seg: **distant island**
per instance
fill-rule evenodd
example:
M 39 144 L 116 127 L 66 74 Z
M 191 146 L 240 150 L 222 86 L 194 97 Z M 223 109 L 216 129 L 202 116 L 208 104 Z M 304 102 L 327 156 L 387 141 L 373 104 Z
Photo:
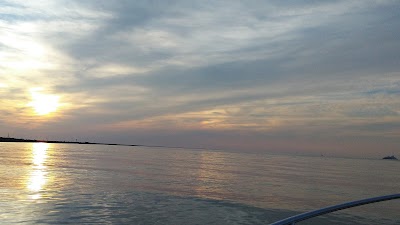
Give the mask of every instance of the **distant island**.
M 0 137 L 0 142 L 24 142 L 33 143 L 37 142 L 52 143 L 57 143 L 76 144 L 82 144 L 101 145 L 110 145 L 129 146 L 144 146 L 142 145 L 132 145 L 122 144 L 104 143 L 85 142 L 71 141 L 62 141 L 44 140 L 26 139 L 18 138 L 4 137 Z

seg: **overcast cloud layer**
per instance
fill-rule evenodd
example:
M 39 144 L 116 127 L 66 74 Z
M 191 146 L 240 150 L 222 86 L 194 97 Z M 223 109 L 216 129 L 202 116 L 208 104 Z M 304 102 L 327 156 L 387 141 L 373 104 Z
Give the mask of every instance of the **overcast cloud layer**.
M 69 0 L 15 1 L 2 0 L 0 6 L 0 137 L 9 134 L 22 137 L 125 143 L 213 148 L 237 151 L 277 151 L 370 157 L 400 152 L 400 3 L 396 1 L 179 1 L 147 1 Z M 38 88 L 43 93 L 60 96 L 61 108 L 50 116 L 36 116 L 28 105 L 31 100 L 32 88 Z

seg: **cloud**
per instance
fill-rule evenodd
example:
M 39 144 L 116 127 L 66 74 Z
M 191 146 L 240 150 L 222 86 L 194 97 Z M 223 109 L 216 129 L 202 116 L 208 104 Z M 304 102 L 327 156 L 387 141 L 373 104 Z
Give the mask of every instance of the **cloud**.
M 139 127 L 151 135 L 150 130 L 173 130 L 179 133 L 211 132 L 225 141 L 209 141 L 216 146 L 232 146 L 226 141 L 235 135 L 254 134 L 255 138 L 246 137 L 262 145 L 262 137 L 278 138 L 276 148 L 283 143 L 284 138 L 294 138 L 310 148 L 318 148 L 304 143 L 312 137 L 321 140 L 335 140 L 336 132 L 345 126 L 348 137 L 373 135 L 376 140 L 382 140 L 378 133 L 357 128 L 372 123 L 397 123 L 400 110 L 399 97 L 399 72 L 400 32 L 395 28 L 400 27 L 397 1 L 326 1 L 322 2 L 284 1 L 273 2 L 263 1 L 161 1 L 58 1 L 6 1 L 1 3 L 0 36 L 0 88 L 2 120 L 10 126 L 16 125 L 15 115 L 20 117 L 20 127 L 33 123 L 43 133 L 50 129 L 55 134 L 59 127 L 64 127 L 72 133 L 101 132 L 106 128 L 117 141 L 123 139 L 117 129 L 141 136 L 135 129 Z M 59 96 L 65 104 L 58 121 L 46 121 L 27 116 L 24 105 L 29 97 L 29 88 L 40 86 Z M 179 142 L 179 138 L 162 138 L 167 143 Z M 230 138 L 224 139 L 222 132 L 230 133 Z

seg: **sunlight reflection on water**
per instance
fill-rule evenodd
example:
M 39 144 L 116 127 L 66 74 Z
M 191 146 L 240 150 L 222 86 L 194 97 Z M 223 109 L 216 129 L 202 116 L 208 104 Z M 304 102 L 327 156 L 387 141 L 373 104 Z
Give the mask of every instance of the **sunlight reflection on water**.
M 33 192 L 35 192 L 29 196 L 33 199 L 40 199 L 41 197 L 40 191 L 42 190 L 48 179 L 48 175 L 47 168 L 45 165 L 46 161 L 48 157 L 47 152 L 49 148 L 50 143 L 33 143 L 32 146 L 32 169 L 28 178 L 28 180 L 26 184 L 27 189 Z

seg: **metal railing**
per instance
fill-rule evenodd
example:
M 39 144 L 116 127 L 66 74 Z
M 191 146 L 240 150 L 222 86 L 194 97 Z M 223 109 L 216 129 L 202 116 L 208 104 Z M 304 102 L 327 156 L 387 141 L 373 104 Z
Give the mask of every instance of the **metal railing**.
M 296 215 L 270 224 L 271 225 L 293 225 L 297 222 L 303 221 L 308 219 L 322 215 L 341 210 L 345 209 L 359 206 L 378 202 L 386 201 L 396 199 L 400 199 L 400 194 L 393 194 L 391 195 L 382 196 L 376 197 L 348 202 L 332 206 L 327 207 L 312 211 Z

